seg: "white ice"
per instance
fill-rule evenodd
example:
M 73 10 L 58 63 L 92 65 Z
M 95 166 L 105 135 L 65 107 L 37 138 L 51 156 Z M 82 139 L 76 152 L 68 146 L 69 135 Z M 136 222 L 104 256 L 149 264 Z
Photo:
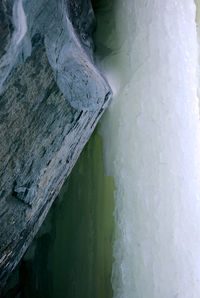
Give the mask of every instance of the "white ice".
M 113 50 L 101 62 L 109 77 L 113 77 L 110 83 L 115 85 L 117 93 L 102 123 L 101 130 L 104 142 L 104 155 L 107 174 L 114 175 L 116 187 L 115 195 L 116 205 L 115 211 L 116 227 L 116 239 L 114 247 L 113 284 L 115 298 L 200 298 L 200 136 L 199 107 L 197 94 L 199 81 L 198 74 L 198 61 L 199 51 L 197 39 L 196 16 L 196 6 L 192 0 L 115 0 L 113 13 L 110 17 L 114 25 L 104 41 L 104 46 Z M 109 18 L 103 29 L 108 31 Z M 102 13 L 98 18 L 104 18 Z
M 15 30 L 13 38 L 16 46 L 21 42 L 25 35 L 27 31 L 27 28 L 26 15 L 25 15 L 22 3 L 22 0 L 16 0 L 13 7 L 13 21 L 15 26 Z

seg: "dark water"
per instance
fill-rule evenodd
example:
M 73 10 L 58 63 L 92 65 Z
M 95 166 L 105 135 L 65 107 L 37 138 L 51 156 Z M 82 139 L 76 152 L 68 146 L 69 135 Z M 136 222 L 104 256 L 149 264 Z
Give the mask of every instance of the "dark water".
M 112 298 L 111 276 L 113 259 L 112 254 L 112 247 L 114 235 L 114 220 L 113 216 L 114 204 L 113 194 L 114 192 L 114 183 L 113 178 L 104 176 L 102 153 L 102 141 L 96 130 L 81 155 L 69 178 L 63 187 L 59 196 L 53 205 L 45 221 L 28 251 L 13 274 L 8 284 L 6 297 L 23 297 L 86 298 Z

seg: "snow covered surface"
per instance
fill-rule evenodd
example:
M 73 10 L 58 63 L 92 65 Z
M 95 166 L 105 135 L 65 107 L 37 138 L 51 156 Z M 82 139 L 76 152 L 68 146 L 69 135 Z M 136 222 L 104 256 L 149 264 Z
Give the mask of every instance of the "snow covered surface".
M 101 63 L 115 92 L 115 98 L 102 122 L 101 131 L 104 141 L 104 154 L 106 171 L 106 175 L 114 175 L 116 187 L 115 196 L 116 203 L 115 216 L 117 230 L 114 248 L 113 283 L 115 298 L 200 298 L 200 135 L 198 95 L 198 47 L 196 21 L 196 7 L 194 2 L 190 0 L 177 1 L 173 0 L 162 1 L 158 0 L 145 1 L 137 0 L 116 0 L 111 12 L 99 13 L 98 19 L 108 18 L 97 34 L 97 41 L 101 30 L 106 33 L 103 47 L 109 49 L 109 53 L 102 58 Z

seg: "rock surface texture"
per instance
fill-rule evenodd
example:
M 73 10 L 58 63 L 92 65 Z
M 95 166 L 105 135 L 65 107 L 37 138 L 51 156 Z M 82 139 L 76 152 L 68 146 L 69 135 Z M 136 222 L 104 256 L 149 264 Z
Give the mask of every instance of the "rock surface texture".
M 89 0 L 1 0 L 0 5 L 0 138 L 1 142 L 0 153 L 0 288 L 4 284 L 9 275 L 17 264 L 39 228 L 63 183 L 73 167 L 80 153 L 91 134 L 109 102 L 111 93 L 109 86 L 93 64 L 93 48 L 92 35 L 95 25 L 94 14 Z

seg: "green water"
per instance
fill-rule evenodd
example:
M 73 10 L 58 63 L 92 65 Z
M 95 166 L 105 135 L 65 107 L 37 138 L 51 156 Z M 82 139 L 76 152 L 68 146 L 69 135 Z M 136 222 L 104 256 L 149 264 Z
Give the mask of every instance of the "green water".
M 111 283 L 112 261 L 113 263 L 112 249 L 114 234 L 114 220 L 113 216 L 114 204 L 113 194 L 114 192 L 114 182 L 112 177 L 104 176 L 102 153 L 102 143 L 101 138 L 96 131 L 85 148 L 71 174 L 61 191 L 39 232 L 11 279 L 9 283 L 10 290 L 6 297 L 22 297 L 87 298 L 111 298 L 113 295 Z

